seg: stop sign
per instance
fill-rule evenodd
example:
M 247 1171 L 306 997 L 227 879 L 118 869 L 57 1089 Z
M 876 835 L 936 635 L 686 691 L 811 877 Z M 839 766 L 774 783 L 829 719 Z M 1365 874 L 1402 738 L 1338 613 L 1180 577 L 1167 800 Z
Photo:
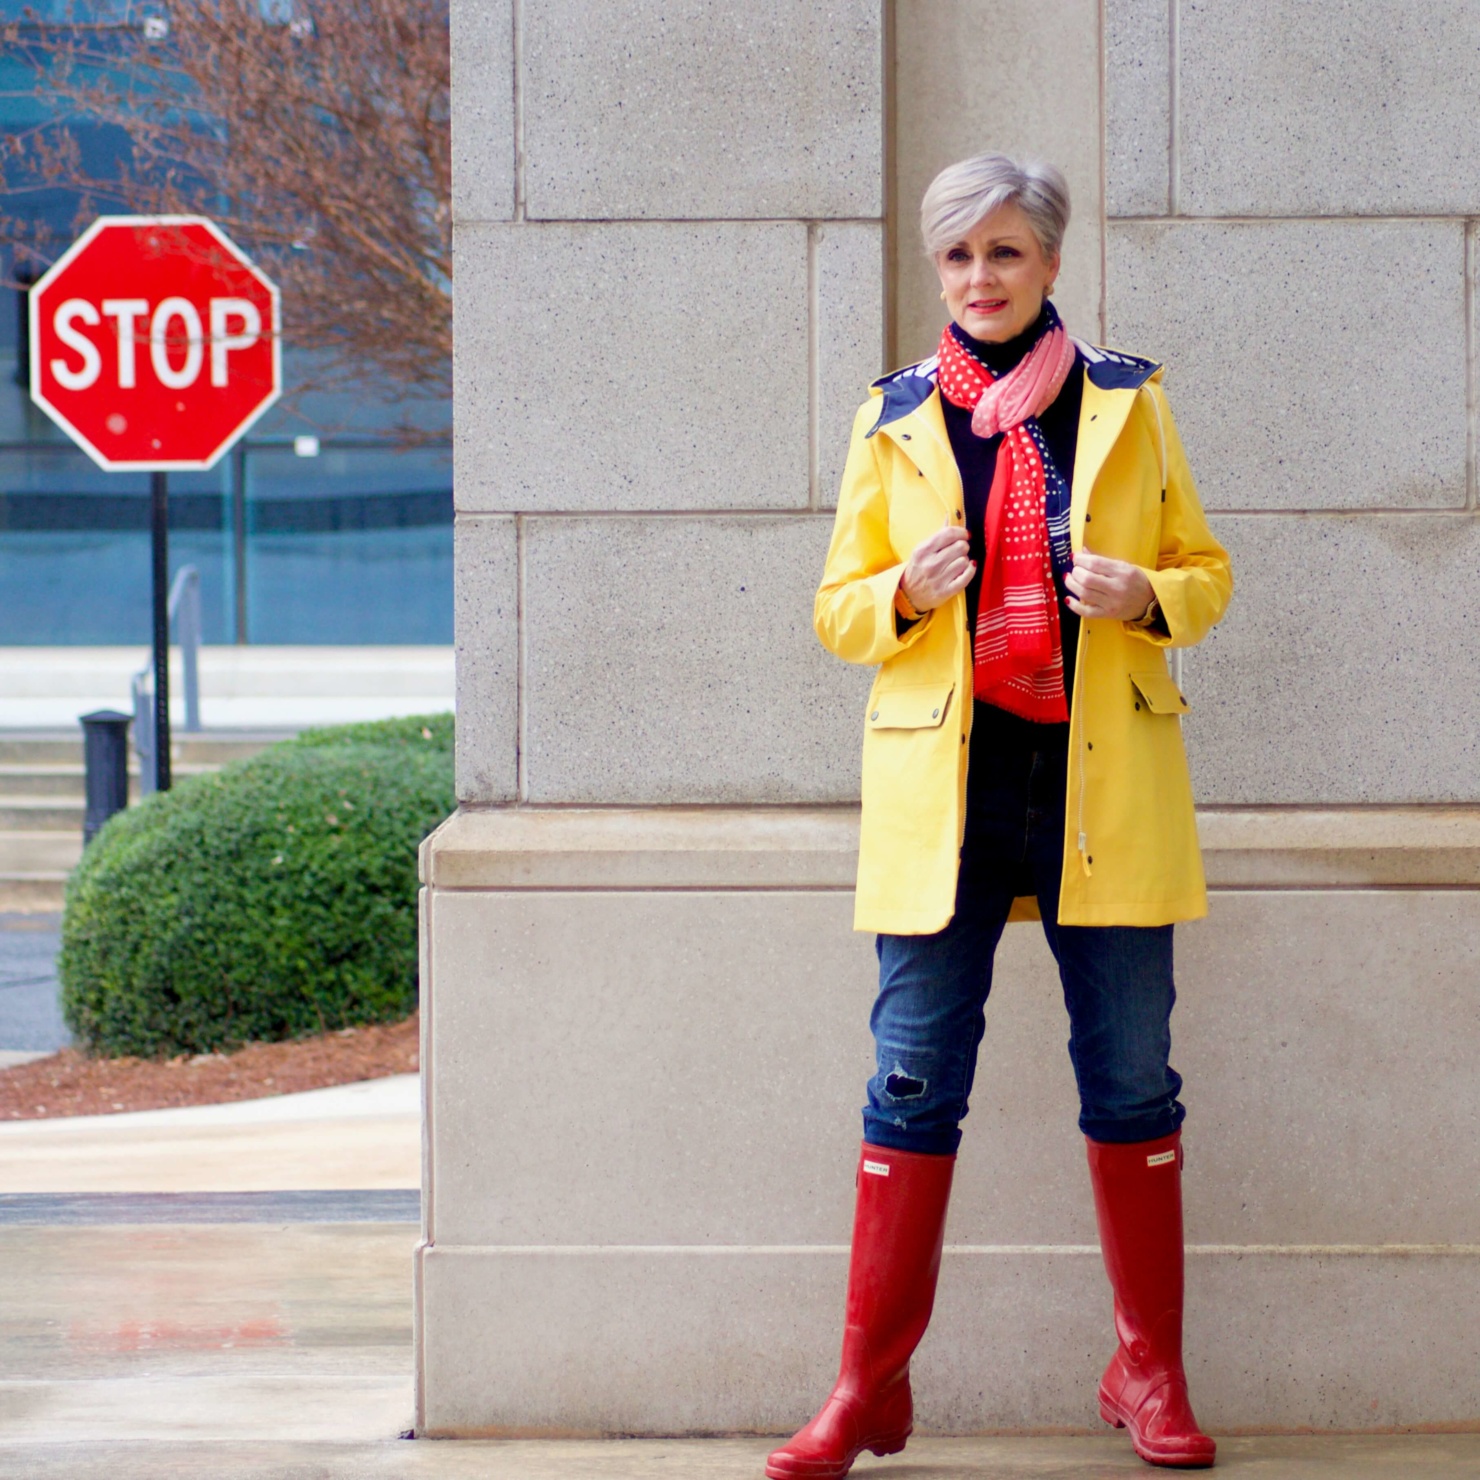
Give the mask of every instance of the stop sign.
M 32 397 L 102 468 L 117 470 L 204 469 L 210 467 L 281 393 L 279 291 L 213 223 L 203 218 L 118 216 L 97 219 L 33 288 L 29 295 Z

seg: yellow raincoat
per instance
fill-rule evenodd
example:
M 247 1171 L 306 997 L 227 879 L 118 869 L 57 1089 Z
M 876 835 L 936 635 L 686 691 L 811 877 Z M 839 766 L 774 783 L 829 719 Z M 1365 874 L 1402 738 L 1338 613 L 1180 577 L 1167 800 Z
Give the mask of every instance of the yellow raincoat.
M 1086 370 L 1071 494 L 1071 544 L 1140 565 L 1154 587 L 1170 636 L 1101 618 L 1081 621 L 1072 703 L 1060 924 L 1160 926 L 1206 914 L 1206 891 L 1179 717 L 1189 708 L 1169 673 L 1163 648 L 1194 646 L 1221 617 L 1233 589 L 1228 557 L 1207 526 L 1154 362 L 1079 344 Z M 972 718 L 972 662 L 963 592 L 899 634 L 893 602 L 906 560 L 919 543 L 945 523 L 964 524 L 962 490 L 929 360 L 879 380 L 855 420 L 825 572 L 814 605 L 814 629 L 828 650 L 848 662 L 879 666 L 866 711 L 863 742 L 862 823 L 854 928 L 894 934 L 928 934 L 942 929 L 952 917 L 965 812 L 968 741 Z M 1021 899 L 1012 918 L 1037 918 L 1036 901 Z

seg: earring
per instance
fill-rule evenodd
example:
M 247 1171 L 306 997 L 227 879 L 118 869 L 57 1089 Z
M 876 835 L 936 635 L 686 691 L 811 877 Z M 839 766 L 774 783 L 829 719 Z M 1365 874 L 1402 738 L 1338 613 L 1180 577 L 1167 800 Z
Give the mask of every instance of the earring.
M 1054 291 L 1054 286 L 1051 282 L 1046 289 L 1046 296 L 1052 297 Z
M 946 301 L 946 293 L 943 289 L 939 296 L 942 302 Z

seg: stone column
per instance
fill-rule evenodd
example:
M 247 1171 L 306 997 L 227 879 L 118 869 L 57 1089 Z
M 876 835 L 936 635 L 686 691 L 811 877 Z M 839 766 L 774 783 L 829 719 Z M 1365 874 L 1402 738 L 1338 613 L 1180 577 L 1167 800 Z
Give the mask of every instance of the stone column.
M 1227 619 L 1183 663 L 1189 749 L 1207 837 L 1240 830 L 1254 850 L 1222 875 L 1209 920 L 1179 934 L 1179 1053 L 1189 1080 L 1189 1238 L 1222 1251 L 1193 1258 L 1190 1280 L 1198 1300 L 1229 1300 L 1224 1324 L 1193 1303 L 1189 1342 L 1218 1380 L 1200 1409 L 1210 1423 L 1351 1427 L 1472 1422 L 1480 1407 L 1480 1366 L 1473 1334 L 1480 1107 L 1472 1065 L 1480 1054 L 1480 883 L 1466 848 L 1480 818 L 1480 630 L 1471 615 L 1476 555 L 1474 240 L 1480 11 L 1466 1 L 1278 4 L 1275 0 L 1105 0 L 1105 313 L 1108 342 L 1166 361 L 1166 386 L 1215 529 L 1232 554 L 1236 593 Z M 1234 1366 L 1269 1379 L 1265 1397 L 1243 1403 Z M 1279 1335 L 1286 1320 L 1302 1378 L 1294 1382 Z M 1278 837 L 1293 851 L 1276 867 L 1262 849 Z
M 849 933 L 860 717 L 867 679 L 823 654 L 808 623 L 851 411 L 887 358 L 928 354 L 942 320 L 913 236 L 918 193 L 938 166 L 982 146 L 1043 155 L 1065 165 L 1078 205 L 1060 301 L 1075 333 L 1162 359 L 1194 468 L 1237 571 L 1231 616 L 1184 667 L 1213 913 L 1179 932 L 1175 1062 L 1188 1081 L 1189 1367 L 1201 1417 L 1213 1429 L 1454 1425 L 1480 1409 L 1474 1189 L 1480 1182 L 1480 833 L 1476 625 L 1466 605 L 1475 550 L 1473 224 L 1475 9 L 1459 0 L 1427 7 L 1166 0 L 842 0 L 824 5 L 455 0 L 459 813 L 424 846 L 425 1236 L 417 1261 L 421 1433 L 788 1431 L 826 1391 L 836 1360 L 874 967 L 870 940 Z M 1094 1382 L 1113 1342 L 1054 971 L 1036 926 L 1006 935 L 957 1180 L 935 1323 L 916 1361 L 919 1426 L 943 1432 L 1092 1425 Z
M 749 1308 L 749 1334 L 719 1335 L 715 1355 L 797 1320 L 786 1287 L 799 1256 L 762 1248 L 836 1239 L 845 1222 L 868 989 L 867 945 L 848 933 L 847 863 L 831 862 L 827 893 L 787 841 L 755 850 L 750 829 L 802 825 L 777 808 L 855 801 L 859 721 L 870 675 L 836 664 L 817 645 L 809 619 L 853 412 L 885 364 L 885 12 L 880 0 L 745 5 L 462 0 L 454 5 L 457 610 L 460 817 L 429 845 L 427 920 L 428 1241 L 419 1259 L 421 1424 L 428 1432 L 665 1423 L 641 1398 L 692 1367 L 683 1426 L 710 1427 L 711 1368 L 692 1366 L 688 1346 L 716 1338 L 715 1302 Z M 648 882 L 628 830 L 667 826 L 666 813 L 602 812 L 571 853 L 568 808 L 762 808 L 712 816 L 741 854 L 693 874 L 665 863 Z M 525 829 L 529 879 L 505 873 L 506 825 Z M 602 1372 L 596 1326 L 644 1357 Z M 748 1425 L 752 1389 L 742 1382 L 727 1408 Z M 851 1046 L 819 1081 L 844 1022 Z M 822 1321 L 806 1338 L 818 1356 L 834 1339 Z M 452 857 L 484 859 L 449 884 Z M 536 1323 L 527 1331 L 510 1300 L 516 1288 Z M 784 1401 L 752 1421 L 782 1423 Z

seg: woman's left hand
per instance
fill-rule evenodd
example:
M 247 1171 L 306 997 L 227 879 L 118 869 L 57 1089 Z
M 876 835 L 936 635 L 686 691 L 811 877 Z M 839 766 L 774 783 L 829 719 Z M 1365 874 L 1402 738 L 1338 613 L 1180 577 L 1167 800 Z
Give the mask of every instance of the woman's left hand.
M 1065 585 L 1069 593 L 1067 604 L 1079 617 L 1133 621 L 1144 616 L 1154 596 L 1154 591 L 1149 580 L 1141 568 L 1129 562 L 1082 551 L 1076 555 L 1074 567 L 1065 577 Z

